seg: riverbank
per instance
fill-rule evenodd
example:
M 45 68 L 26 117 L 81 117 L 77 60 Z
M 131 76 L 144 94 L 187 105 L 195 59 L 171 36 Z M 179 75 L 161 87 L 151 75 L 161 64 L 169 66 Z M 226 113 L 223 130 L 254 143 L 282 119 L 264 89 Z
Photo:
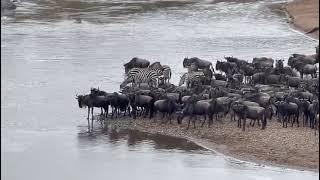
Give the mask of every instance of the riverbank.
M 287 17 L 288 21 L 288 23 L 292 24 L 293 28 L 303 32 L 307 35 L 313 38 L 318 39 L 319 39 L 319 1 L 317 0 L 295 0 L 287 3 L 283 3 L 275 4 L 271 5 L 271 10 L 279 12 Z
M 153 120 L 145 119 L 130 120 L 130 119 L 125 118 L 120 120 L 110 121 L 108 119 L 108 127 L 121 127 L 156 134 L 168 135 L 187 139 L 196 143 L 204 147 L 215 151 L 241 160 L 254 162 L 259 164 L 293 168 L 298 169 L 315 171 L 319 171 L 319 135 L 309 128 L 305 127 L 294 127 L 282 128 L 282 124 L 277 122 L 274 120 L 268 124 L 267 130 L 261 130 L 258 126 L 246 128 L 246 132 L 242 132 L 241 129 L 236 127 L 236 122 L 231 122 L 228 118 L 222 122 L 224 123 L 216 122 L 209 129 L 205 123 L 205 127 L 201 127 L 200 123 L 196 123 L 196 129 L 191 125 L 189 130 L 186 130 L 187 124 L 185 120 L 182 125 L 178 125 L 174 120 L 172 125 L 168 124 L 160 124 L 161 121 L 153 122 Z

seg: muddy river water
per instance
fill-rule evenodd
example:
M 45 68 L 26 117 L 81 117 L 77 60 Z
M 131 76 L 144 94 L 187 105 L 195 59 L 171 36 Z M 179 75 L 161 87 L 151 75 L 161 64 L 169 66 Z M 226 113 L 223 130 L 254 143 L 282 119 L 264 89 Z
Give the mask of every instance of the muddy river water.
M 233 160 L 204 149 L 188 141 L 164 136 L 158 136 L 127 130 L 101 132 L 98 128 L 90 135 L 86 133 L 86 110 L 79 109 L 75 97 L 76 93 L 82 94 L 88 93 L 91 87 L 98 87 L 109 92 L 118 90 L 123 77 L 123 63 L 136 56 L 170 65 L 173 70 L 172 81 L 176 83 L 183 72 L 182 58 L 196 56 L 213 62 L 226 56 L 234 56 L 250 60 L 254 57 L 266 56 L 278 59 L 287 59 L 291 53 L 301 53 L 310 54 L 315 52 L 314 47 L 318 42 L 291 29 L 288 25 L 285 18 L 273 13 L 266 6 L 279 1 L 219 2 L 209 0 L 199 1 L 163 1 L 153 0 L 149 1 L 99 0 L 27 0 L 21 2 L 15 11 L 1 17 L 1 155 L 1 178 L 9 180 L 31 179 L 35 180 L 80 179 L 233 179 L 242 180 L 259 179 L 318 179 L 319 173 L 272 167 L 265 167 Z

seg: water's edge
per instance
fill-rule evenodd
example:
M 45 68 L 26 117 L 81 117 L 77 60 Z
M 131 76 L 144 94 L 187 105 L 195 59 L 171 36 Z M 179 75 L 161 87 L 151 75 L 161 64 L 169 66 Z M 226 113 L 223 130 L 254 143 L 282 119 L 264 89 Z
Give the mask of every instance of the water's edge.
M 120 118 L 116 120 L 108 120 L 107 123 L 106 128 L 120 128 L 138 131 L 155 135 L 159 134 L 171 137 L 180 138 L 188 140 L 205 149 L 213 152 L 221 156 L 223 156 L 227 159 L 233 161 L 237 161 L 241 163 L 251 164 L 249 165 L 263 167 L 268 169 L 277 168 L 294 170 L 301 171 L 307 171 L 319 173 L 319 169 L 300 166 L 289 165 L 287 164 L 282 164 L 278 162 L 266 160 L 260 160 L 254 157 L 249 154 L 242 156 L 238 154 L 229 152 L 224 146 L 224 144 L 220 145 L 214 142 L 207 138 L 201 138 L 193 136 L 176 134 L 177 133 L 167 133 L 164 129 L 159 131 L 160 130 L 155 130 L 150 127 L 144 128 L 138 123 L 134 122 L 141 119 L 131 120 L 126 118 L 124 119 Z M 143 118 L 142 121 L 146 121 Z
M 289 2 L 284 2 L 286 3 L 278 3 L 267 6 L 270 10 L 275 12 L 280 16 L 284 16 L 287 18 L 288 26 L 290 27 L 290 31 L 291 30 L 312 40 L 314 41 L 318 41 L 319 43 L 319 37 L 312 33 L 308 34 L 307 31 L 304 30 L 295 25 L 293 18 L 293 16 L 288 12 L 287 8 L 286 8 Z

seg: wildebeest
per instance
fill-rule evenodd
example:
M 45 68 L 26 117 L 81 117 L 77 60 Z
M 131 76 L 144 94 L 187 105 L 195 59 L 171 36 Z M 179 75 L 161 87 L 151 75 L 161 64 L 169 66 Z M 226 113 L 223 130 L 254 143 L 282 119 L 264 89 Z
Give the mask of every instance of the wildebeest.
M 193 121 L 194 127 L 195 129 L 195 123 L 197 119 L 197 115 L 201 115 L 205 118 L 203 122 L 202 121 L 202 126 L 203 126 L 208 115 L 209 121 L 208 127 L 210 127 L 211 124 L 213 120 L 213 116 L 216 103 L 216 101 L 215 99 L 211 99 L 209 100 L 201 100 L 193 102 L 188 101 L 182 110 L 181 114 L 177 119 L 179 124 L 181 124 L 181 123 L 184 118 L 184 117 L 189 116 L 188 124 L 187 129 L 189 128 L 191 120 Z
M 274 60 L 272 58 L 268 58 L 264 57 L 258 58 L 254 57 L 256 58 L 253 58 L 252 63 L 253 64 L 255 68 L 260 69 L 262 69 L 273 68 Z
M 118 92 L 114 92 L 113 94 L 107 96 L 108 101 L 109 101 L 112 108 L 112 113 L 111 118 L 113 118 L 114 114 L 118 117 L 118 114 L 122 111 L 124 111 L 124 117 L 126 113 L 127 112 L 130 117 L 130 113 L 129 98 L 128 99 L 127 95 L 116 93 Z
M 169 98 L 167 98 L 165 99 L 158 100 L 154 102 L 154 109 L 155 113 L 158 111 L 162 113 L 163 114 L 162 118 L 164 118 L 167 113 L 168 119 L 165 123 L 167 123 L 169 120 L 171 125 L 172 114 L 179 110 L 180 106 L 173 100 Z
M 200 69 L 211 68 L 212 72 L 215 72 L 214 68 L 212 67 L 212 63 L 209 61 L 203 60 L 196 57 L 191 57 L 193 58 L 184 58 L 183 62 L 183 66 L 184 68 L 189 66 L 193 63 Z
M 76 95 L 76 98 L 78 101 L 79 108 L 86 107 L 88 107 L 88 114 L 87 118 L 88 122 L 88 129 L 90 132 L 90 125 L 89 121 L 90 109 L 91 109 L 92 118 L 91 119 L 91 128 L 93 131 L 93 108 L 96 107 L 101 107 L 105 110 L 106 114 L 107 114 L 110 103 L 106 96 L 97 96 L 90 94 L 86 95 Z
M 259 120 L 262 121 L 262 129 L 265 129 L 267 121 L 266 120 L 265 108 L 258 106 L 248 106 L 238 102 L 234 102 L 236 103 L 233 103 L 231 108 L 232 108 L 234 112 L 238 117 L 238 127 L 242 128 L 243 131 L 245 131 L 246 121 L 247 118 L 253 120 L 253 123 L 250 122 L 251 125 L 254 126 L 254 122 L 257 120 L 259 124 Z M 241 119 L 242 121 L 242 125 L 241 124 Z
M 232 62 L 225 62 L 217 61 L 216 64 L 216 69 L 224 72 L 225 74 L 232 75 L 237 71 L 237 64 Z
M 276 108 L 277 108 L 277 112 L 281 114 L 283 118 L 282 123 L 283 121 L 283 127 L 287 128 L 287 122 L 290 121 L 291 116 L 292 118 L 292 127 L 295 121 L 297 121 L 298 128 L 299 126 L 299 108 L 297 104 L 295 103 L 290 102 L 290 103 L 283 101 L 278 101 L 280 102 L 275 102 Z
M 303 75 L 306 74 L 306 75 L 310 74 L 312 78 L 315 78 L 316 76 L 317 71 L 317 67 L 315 65 L 307 64 L 303 65 L 305 64 L 300 64 L 297 68 L 297 69 L 299 72 L 302 79 L 303 79 Z
M 125 73 L 128 73 L 129 70 L 133 68 L 147 68 L 150 64 L 151 63 L 147 60 L 136 57 L 135 57 L 131 59 L 128 63 L 124 64 L 125 69 Z
M 150 96 L 142 95 L 138 95 L 131 93 L 127 95 L 128 96 L 130 100 L 130 104 L 132 109 L 132 115 L 135 120 L 136 118 L 137 112 L 137 108 L 139 107 L 143 109 L 141 110 L 145 110 L 145 114 L 144 117 L 146 117 L 149 113 L 149 116 L 150 120 L 153 116 L 154 108 L 154 104 L 155 100 Z

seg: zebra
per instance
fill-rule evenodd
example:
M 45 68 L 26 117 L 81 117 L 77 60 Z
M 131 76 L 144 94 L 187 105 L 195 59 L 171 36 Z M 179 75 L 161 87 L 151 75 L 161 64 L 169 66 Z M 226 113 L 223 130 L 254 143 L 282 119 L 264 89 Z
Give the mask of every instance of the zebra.
M 183 85 L 185 82 L 187 86 L 187 88 L 191 87 L 196 84 L 198 83 L 202 83 L 205 77 L 203 72 L 195 71 L 197 72 L 190 72 L 183 74 L 183 77 L 182 75 L 179 82 L 179 86 Z
M 172 73 L 171 74 L 171 70 L 170 66 L 166 65 L 161 65 L 161 63 L 159 62 L 155 62 L 151 64 L 148 68 L 153 70 L 156 71 L 159 77 L 159 83 L 163 84 L 170 81 Z
M 160 77 L 159 78 L 160 82 L 161 80 L 161 84 L 169 83 L 169 82 L 171 78 L 172 73 L 171 70 L 170 66 L 166 65 L 163 65 L 163 70 Z
M 139 87 L 141 83 L 148 83 L 148 85 L 156 87 L 157 85 L 158 74 L 154 71 L 147 68 L 133 68 L 128 72 L 128 76 L 120 86 L 120 88 L 122 88 L 126 86 L 127 84 L 131 83 L 134 85 L 138 85 Z

